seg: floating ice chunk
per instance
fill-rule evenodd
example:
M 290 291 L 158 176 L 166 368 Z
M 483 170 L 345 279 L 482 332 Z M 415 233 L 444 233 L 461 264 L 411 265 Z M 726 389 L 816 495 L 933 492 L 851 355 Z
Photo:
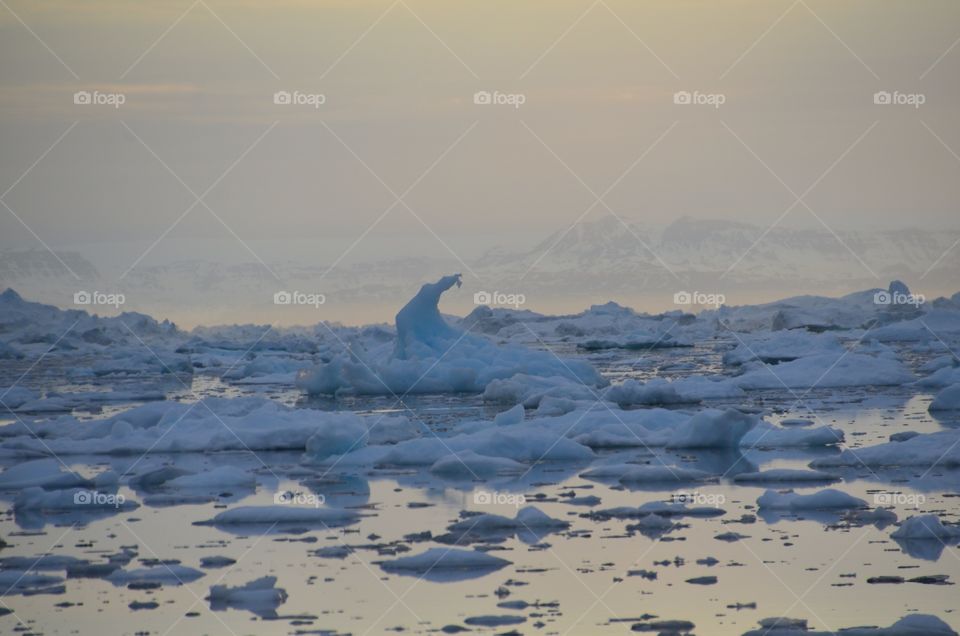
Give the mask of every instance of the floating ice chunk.
M 45 554 L 38 556 L 11 556 L 0 559 L 0 570 L 46 571 L 62 571 L 72 567 L 88 563 L 87 561 L 68 555 Z
M 343 417 L 339 421 L 326 423 L 320 427 L 318 431 L 307 440 L 306 447 L 306 452 L 312 459 L 321 460 L 334 455 L 340 455 L 366 446 L 369 438 L 368 428 L 359 417 Z
M 809 465 L 814 468 L 847 467 L 894 467 L 901 466 L 930 467 L 935 465 L 947 468 L 960 466 L 960 431 L 953 429 L 926 434 L 920 434 L 902 441 L 888 442 L 872 446 L 845 450 L 838 455 L 816 459 Z
M 424 284 L 419 291 L 396 315 L 397 341 L 397 357 L 403 359 L 408 358 L 408 351 L 425 345 L 442 351 L 447 342 L 458 335 L 457 331 L 447 324 L 441 315 L 438 306 L 441 295 L 455 285 L 459 288 L 462 284 L 462 278 L 460 274 L 445 276 L 435 283 Z
M 232 466 L 222 466 L 205 472 L 177 477 L 164 483 L 165 486 L 181 489 L 209 489 L 227 487 L 244 487 L 251 488 L 256 486 L 256 479 L 248 472 Z
M 603 386 L 606 382 L 590 364 L 576 360 L 561 360 L 550 352 L 532 350 L 516 345 L 499 346 L 485 337 L 460 331 L 447 323 L 439 312 L 438 303 L 443 292 L 460 283 L 460 275 L 453 275 L 423 286 L 416 296 L 396 315 L 397 337 L 393 347 L 386 343 L 361 352 L 351 347 L 349 357 L 341 354 L 313 369 L 302 371 L 297 376 L 297 386 L 309 394 L 383 394 L 481 392 L 494 380 L 509 378 L 518 374 L 548 377 L 559 376 L 584 384 Z
M 567 438 L 552 430 L 529 426 L 515 428 L 501 428 L 478 434 L 475 437 L 473 448 L 479 454 L 512 459 L 521 462 L 556 461 L 573 461 L 593 459 L 594 453 L 587 447 Z
M 697 506 L 691 507 L 679 502 L 652 501 L 637 507 L 623 506 L 584 513 L 584 517 L 596 520 L 621 519 L 640 519 L 648 515 L 653 514 L 665 517 L 712 517 L 725 515 L 725 510 L 709 506 Z
M 232 558 L 224 556 L 207 556 L 200 559 L 201 567 L 210 569 L 215 568 L 223 568 L 235 564 L 236 560 Z
M 604 398 L 623 407 L 634 405 L 670 405 L 698 403 L 703 400 L 737 398 L 745 394 L 730 378 L 713 378 L 701 376 L 690 376 L 671 381 L 667 381 L 661 378 L 654 378 L 645 383 L 640 383 L 633 379 L 629 379 L 620 384 L 609 387 L 603 394 Z
M 960 383 L 960 366 L 947 366 L 939 369 L 924 378 L 917 380 L 916 384 L 921 387 L 938 388 L 948 387 L 955 384 Z
M 645 466 L 632 466 L 619 477 L 620 482 L 626 484 L 664 483 L 670 482 L 683 483 L 705 482 L 715 479 L 715 475 L 705 471 L 689 468 L 653 464 Z
M 0 597 L 21 594 L 27 595 L 40 594 L 61 594 L 65 592 L 64 578 L 57 576 L 42 574 L 36 574 L 20 570 L 0 570 Z
M 515 535 L 524 543 L 536 543 L 549 534 L 569 528 L 568 522 L 550 517 L 535 507 L 529 506 L 519 511 L 514 518 L 493 514 L 484 514 L 468 516 L 448 526 L 448 533 L 436 538 L 437 541 L 453 545 L 464 545 L 478 541 L 486 543 L 499 542 Z
M 19 412 L 36 413 L 49 413 L 68 412 L 74 409 L 95 407 L 105 403 L 143 402 L 163 400 L 165 396 L 162 391 L 145 390 L 116 390 L 105 392 L 48 393 L 45 398 L 32 400 L 23 403 L 15 410 Z
M 473 626 L 490 627 L 498 627 L 521 624 L 527 621 L 527 617 L 519 615 L 483 615 L 481 616 L 469 617 L 464 620 L 465 624 Z
M 378 415 L 371 422 L 369 418 L 365 421 L 369 424 L 367 438 L 367 444 L 374 445 L 394 444 L 419 437 L 421 433 L 421 428 L 419 424 L 405 416 L 394 415 L 387 417 Z
M 755 367 L 734 379 L 737 385 L 745 389 L 766 389 L 799 388 L 901 385 L 916 379 L 897 359 L 885 356 L 873 356 L 860 353 L 818 354 L 771 366 L 756 363 Z
M 483 576 L 512 564 L 508 560 L 499 558 L 484 552 L 451 548 L 431 548 L 422 553 L 379 563 L 380 567 L 388 572 L 404 575 L 421 577 L 436 581 L 451 580 L 461 580 Z
M 622 383 L 610 387 L 602 394 L 605 399 L 616 403 L 622 407 L 633 405 L 668 405 L 681 404 L 687 402 L 668 381 L 656 377 L 646 383 L 641 383 L 634 379 L 628 379 Z M 695 402 L 695 399 L 688 402 Z
M 929 406 L 930 411 L 960 410 L 960 382 L 941 390 L 936 396 Z
M 674 522 L 669 519 L 669 517 L 653 513 L 649 513 L 639 518 L 639 519 L 635 525 L 639 530 L 664 530 L 673 528 Z
M 837 632 L 812 631 L 808 629 L 806 620 L 785 618 L 770 618 L 759 621 L 761 629 L 748 631 L 742 636 L 836 636 L 840 633 L 844 636 L 957 636 L 957 632 L 953 630 L 950 626 L 935 616 L 922 614 L 912 614 L 897 621 L 889 627 L 855 627 L 841 629 Z
M 430 468 L 430 472 L 443 477 L 465 479 L 486 478 L 500 475 L 519 474 L 528 469 L 525 465 L 507 458 L 491 457 L 480 455 L 471 450 L 464 450 L 438 459 Z
M 10 409 L 16 409 L 24 403 L 37 399 L 39 396 L 37 392 L 25 387 L 15 386 L 6 388 L 0 387 L 0 405 Z
M 453 453 L 470 450 L 481 456 L 510 459 L 517 462 L 531 463 L 542 461 L 577 461 L 594 459 L 594 453 L 587 447 L 563 436 L 562 432 L 531 424 L 520 427 L 493 427 L 473 433 L 444 438 L 423 438 L 402 442 L 391 447 L 369 449 L 370 453 L 365 463 L 372 463 L 380 467 L 403 466 L 429 466 Z M 364 452 L 352 454 L 362 456 Z
M 133 584 L 148 583 L 177 586 L 189 583 L 205 576 L 204 572 L 185 566 L 177 564 L 164 564 L 150 567 L 131 570 L 116 570 L 105 578 L 116 586 L 121 586 Z
M 749 484 L 778 483 L 828 483 L 838 481 L 838 477 L 818 471 L 798 469 L 770 469 L 762 471 L 737 474 L 734 478 L 734 482 Z
M 494 425 L 499 426 L 504 426 L 519 425 L 524 421 L 525 411 L 523 404 L 518 404 L 508 410 L 497 414 L 494 419 Z
M 921 316 L 913 319 L 877 327 L 871 331 L 870 336 L 882 342 L 920 342 L 935 341 L 939 338 L 947 339 L 960 332 L 960 313 L 952 309 L 934 309 Z
M 268 399 L 248 397 L 244 398 L 206 398 L 200 403 L 190 404 L 173 401 L 156 402 L 128 410 L 104 419 L 79 420 L 69 416 L 31 426 L 41 439 L 21 427 L 18 421 L 0 429 L 0 448 L 15 452 L 65 455 L 80 454 L 126 454 L 204 452 L 234 450 L 304 450 L 310 438 L 323 430 L 335 437 L 339 428 L 359 420 L 355 414 L 307 409 L 292 409 Z M 394 421 L 409 426 L 405 418 L 385 416 L 364 418 L 372 422 L 380 421 L 377 427 L 399 436 L 403 427 L 391 428 Z
M 918 370 L 925 373 L 932 373 L 943 368 L 951 368 L 957 366 L 957 359 L 951 354 L 944 354 L 926 362 L 919 367 Z
M 75 403 L 67 398 L 62 396 L 52 396 L 28 401 L 15 408 L 18 413 L 34 413 L 38 414 L 49 413 L 59 413 L 70 412 L 74 407 Z
M 246 364 L 233 367 L 223 374 L 221 378 L 237 384 L 294 384 L 296 373 L 310 365 L 302 360 L 285 356 L 273 355 L 259 355 Z
M 675 427 L 671 432 L 667 444 L 667 448 L 736 448 L 745 434 L 759 422 L 759 418 L 733 409 L 719 410 L 707 409 L 699 412 L 688 420 Z
M 514 518 L 493 514 L 485 514 L 470 516 L 459 521 L 449 526 L 448 530 L 452 532 L 474 532 L 478 533 L 501 530 L 520 530 L 524 528 L 537 529 L 543 528 L 560 529 L 570 527 L 568 522 L 550 517 L 534 506 L 527 506 L 517 512 Z
M 29 511 L 33 512 L 44 511 L 56 512 L 68 511 L 77 512 L 110 510 L 123 511 L 133 510 L 139 507 L 138 503 L 128 500 L 122 495 L 75 488 L 49 491 L 39 487 L 31 487 L 22 491 L 14 501 L 14 509 L 18 511 Z
M 927 514 L 908 518 L 891 534 L 891 538 L 909 540 L 938 540 L 945 541 L 960 540 L 960 525 L 944 525 L 938 516 L 934 514 Z
M 212 610 L 219 611 L 230 608 L 248 610 L 260 616 L 269 617 L 276 617 L 275 609 L 287 600 L 287 594 L 284 589 L 276 587 L 276 577 L 270 576 L 265 576 L 238 587 L 231 587 L 224 585 L 215 585 L 210 588 L 210 593 L 208 597 Z
M 12 466 L 0 474 L 0 490 L 16 490 L 36 486 L 51 489 L 86 487 L 91 486 L 93 482 L 82 477 L 76 473 L 64 471 L 62 463 L 54 459 L 40 459 L 25 462 Z
M 7 360 L 17 360 L 25 358 L 24 354 L 11 345 L 4 341 L 0 341 L 0 359 Z
M 735 349 L 724 354 L 722 360 L 725 365 L 740 365 L 757 360 L 768 363 L 777 363 L 790 361 L 816 354 L 830 353 L 839 354 L 845 351 L 836 336 L 829 334 L 816 334 L 805 331 L 779 331 L 765 334 L 740 336 L 741 341 Z
M 741 438 L 741 446 L 750 447 L 816 447 L 836 445 L 843 442 L 845 437 L 844 432 L 840 429 L 824 425 L 819 427 L 801 428 L 780 428 L 762 420 L 758 425 Z
M 867 502 L 843 492 L 833 489 L 826 489 L 807 495 L 796 494 L 792 491 L 782 492 L 768 490 L 758 498 L 757 503 L 759 509 L 800 511 L 809 510 L 830 510 L 860 508 L 867 508 Z
M 536 408 L 545 400 L 552 398 L 595 401 L 597 397 L 596 392 L 580 382 L 561 376 L 540 377 L 524 374 L 517 374 L 505 379 L 495 379 L 488 383 L 482 396 L 485 402 L 509 404 L 521 404 L 528 408 Z
M 224 511 L 207 521 L 194 522 L 194 525 L 211 525 L 219 527 L 244 526 L 259 526 L 274 527 L 278 530 L 284 530 L 291 526 L 307 528 L 312 527 L 338 527 L 352 524 L 360 518 L 359 514 L 353 511 L 333 508 L 309 507 L 300 507 L 289 505 L 273 505 L 271 506 L 241 506 Z

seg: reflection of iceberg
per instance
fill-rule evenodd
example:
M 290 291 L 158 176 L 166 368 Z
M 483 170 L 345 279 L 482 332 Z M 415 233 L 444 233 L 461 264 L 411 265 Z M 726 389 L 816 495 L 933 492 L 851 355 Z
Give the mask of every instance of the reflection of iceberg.
M 845 636 L 956 636 L 957 632 L 944 622 L 935 616 L 923 614 L 911 614 L 897 621 L 889 627 L 854 627 L 841 629 L 837 632 L 826 632 L 809 630 L 806 619 L 778 618 L 769 618 L 759 621 L 761 629 L 748 631 L 742 636 L 835 636 L 839 633 Z
M 236 609 L 247 610 L 263 618 L 277 618 L 276 608 L 287 600 L 287 594 L 284 589 L 276 587 L 276 577 L 270 576 L 265 576 L 241 586 L 231 587 L 224 585 L 215 585 L 211 587 L 209 597 L 211 609 L 215 611 L 222 611 L 228 609 Z
M 467 580 L 484 576 L 511 564 L 511 562 L 488 554 L 484 552 L 451 548 L 431 548 L 422 553 L 379 563 L 380 567 L 389 573 L 406 576 L 415 576 L 433 582 L 447 582 Z
M 936 514 L 926 514 L 908 518 L 890 535 L 905 553 L 915 558 L 934 561 L 939 560 L 945 547 L 960 543 L 960 526 L 950 524 L 944 525 Z
M 462 331 L 448 324 L 439 312 L 438 303 L 442 294 L 455 285 L 462 284 L 458 273 L 425 285 L 396 315 L 396 341 L 392 343 L 371 343 L 361 352 L 350 346 L 349 355 L 339 355 L 315 368 L 301 371 L 297 378 L 297 386 L 309 394 L 382 394 L 480 392 L 493 380 L 509 378 L 517 374 L 545 377 L 560 377 L 590 385 L 600 386 L 607 383 L 589 363 L 572 360 L 562 360 L 548 352 L 531 350 L 518 345 L 497 345 L 485 337 Z

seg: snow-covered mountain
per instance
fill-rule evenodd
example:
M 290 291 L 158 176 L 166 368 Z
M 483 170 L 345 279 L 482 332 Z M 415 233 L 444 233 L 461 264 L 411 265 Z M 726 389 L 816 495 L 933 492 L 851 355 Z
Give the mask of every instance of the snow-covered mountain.
M 728 304 L 753 303 L 799 293 L 839 294 L 886 285 L 890 279 L 905 279 L 912 288 L 929 296 L 952 291 L 960 271 L 959 232 L 919 230 L 840 232 L 763 227 L 729 221 L 682 218 L 662 228 L 608 216 L 559 229 L 527 250 L 511 251 L 493 247 L 481 257 L 466 262 L 472 272 L 463 272 L 469 293 L 451 299 L 452 309 L 468 313 L 476 290 L 524 293 L 528 308 L 552 312 L 575 311 L 591 304 L 613 300 L 642 309 L 659 310 L 670 308 L 674 292 L 696 290 L 723 294 Z M 0 288 L 12 287 L 43 301 L 70 307 L 75 291 L 123 291 L 129 309 L 172 318 L 183 324 L 244 321 L 313 323 L 319 317 L 356 323 L 391 319 L 390 311 L 424 282 L 442 273 L 463 270 L 463 265 L 439 246 L 433 254 L 338 265 L 329 271 L 334 255 L 319 254 L 315 263 L 282 261 L 269 263 L 270 271 L 257 261 L 227 263 L 201 257 L 162 264 L 141 263 L 123 279 L 97 269 L 81 250 L 57 253 L 77 275 L 75 279 L 54 256 L 40 249 L 0 252 Z M 321 293 L 327 301 L 320 307 L 287 307 L 279 318 L 272 296 L 282 290 Z

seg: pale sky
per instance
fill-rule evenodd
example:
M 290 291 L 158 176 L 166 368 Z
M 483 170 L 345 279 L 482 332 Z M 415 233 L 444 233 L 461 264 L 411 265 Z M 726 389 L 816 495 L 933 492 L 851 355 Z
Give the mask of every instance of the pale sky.
M 0 193 L 14 213 L 0 208 L 0 247 L 56 247 L 117 241 L 153 248 L 144 263 L 176 252 L 178 239 L 317 240 L 326 250 L 317 260 L 329 263 L 363 235 L 358 251 L 418 255 L 445 242 L 456 251 L 539 239 L 580 219 L 593 219 L 607 211 L 595 198 L 625 217 L 658 225 L 683 216 L 822 227 L 803 204 L 782 215 L 799 197 L 836 231 L 865 226 L 957 229 L 960 154 L 960 4 L 954 1 L 844 2 L 809 0 L 625 2 L 621 1 L 465 2 L 406 0 L 319 2 L 275 1 L 68 2 L 5 0 L 0 14 Z M 122 106 L 74 104 L 75 91 L 124 94 Z M 522 106 L 474 104 L 475 91 L 522 94 Z M 325 96 L 322 106 L 273 104 L 275 91 Z M 677 91 L 723 96 L 722 106 L 674 104 Z M 876 105 L 876 91 L 922 96 L 923 105 Z

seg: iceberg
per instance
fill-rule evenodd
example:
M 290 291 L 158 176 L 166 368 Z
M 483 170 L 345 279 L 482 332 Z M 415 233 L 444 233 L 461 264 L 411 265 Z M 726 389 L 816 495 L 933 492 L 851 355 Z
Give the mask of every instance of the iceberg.
M 516 344 L 498 345 L 486 337 L 458 329 L 448 323 L 440 313 L 438 304 L 443 293 L 462 283 L 460 274 L 455 274 L 425 285 L 396 315 L 396 336 L 394 342 L 372 343 L 361 351 L 352 346 L 316 367 L 299 371 L 296 386 L 311 395 L 399 395 L 425 393 L 483 392 L 491 382 L 521 374 L 538 377 L 561 377 L 588 386 L 604 386 L 607 382 L 591 365 L 582 361 L 561 359 L 549 352 L 532 350 Z
M 493 556 L 484 552 L 451 548 L 431 548 L 422 553 L 379 563 L 380 567 L 387 572 L 403 575 L 420 577 L 430 581 L 444 581 L 463 580 L 483 576 L 511 564 L 510 561 Z

